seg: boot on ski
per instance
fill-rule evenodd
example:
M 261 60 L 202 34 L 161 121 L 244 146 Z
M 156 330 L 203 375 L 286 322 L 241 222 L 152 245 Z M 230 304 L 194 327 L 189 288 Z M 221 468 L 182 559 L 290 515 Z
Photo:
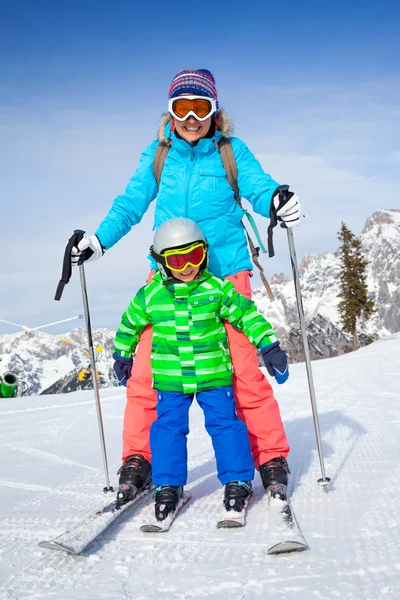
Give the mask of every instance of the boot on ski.
M 160 485 L 155 490 L 153 494 L 155 502 L 155 518 L 151 521 L 141 526 L 140 531 L 149 533 L 160 532 L 167 532 L 183 507 L 188 503 L 191 498 L 191 494 L 185 491 L 182 486 Z
M 158 523 L 165 520 L 176 512 L 179 502 L 183 495 L 183 487 L 172 486 L 168 485 L 164 485 L 157 487 L 154 493 L 155 507 L 155 516 Z
M 290 471 L 287 461 L 284 457 L 277 457 L 259 466 L 259 470 L 264 489 L 268 492 L 271 485 L 272 486 L 280 486 L 281 491 L 283 485 L 284 487 L 285 493 L 288 481 L 288 475 Z
M 234 481 L 226 484 L 224 494 L 224 506 L 226 511 L 232 511 L 241 512 L 245 508 L 250 497 L 252 493 L 252 486 L 251 482 Z
M 245 481 L 233 481 L 225 485 L 223 505 L 223 513 L 221 518 L 217 522 L 217 528 L 227 528 L 240 527 L 244 525 L 247 505 L 252 493 L 252 486 L 251 482 Z
M 118 509 L 128 502 L 134 499 L 138 492 L 148 487 L 151 483 L 151 475 L 152 471 L 150 462 L 141 455 L 131 455 L 125 460 L 118 472 L 119 476 L 119 486 L 117 496 L 117 503 L 116 508 Z

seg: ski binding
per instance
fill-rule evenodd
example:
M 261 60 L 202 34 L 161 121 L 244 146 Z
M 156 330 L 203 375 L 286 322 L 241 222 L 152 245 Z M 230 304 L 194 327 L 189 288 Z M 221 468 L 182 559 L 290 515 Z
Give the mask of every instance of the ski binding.
M 217 523 L 217 528 L 234 528 L 241 527 L 245 525 L 245 521 L 246 511 L 250 497 L 245 500 L 244 506 L 241 511 L 229 510 L 231 511 L 224 510 L 223 516 Z
M 163 521 L 158 521 L 155 519 L 150 523 L 142 525 L 140 528 L 141 531 L 147 533 L 154 533 L 165 532 L 169 530 L 171 526 L 175 519 L 181 511 L 184 506 L 190 501 L 191 497 L 189 492 L 184 491 L 182 496 L 178 502 L 176 510 L 168 515 Z

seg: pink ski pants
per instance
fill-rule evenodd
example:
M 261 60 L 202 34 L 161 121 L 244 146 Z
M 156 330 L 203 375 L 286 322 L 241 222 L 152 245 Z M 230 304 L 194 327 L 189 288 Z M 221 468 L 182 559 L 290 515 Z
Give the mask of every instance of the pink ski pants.
M 247 426 L 251 450 L 256 468 L 267 461 L 278 456 L 288 456 L 289 448 L 282 422 L 278 405 L 274 397 L 272 388 L 258 366 L 258 362 L 255 348 L 243 333 L 233 328 L 229 323 L 225 324 L 234 372 L 233 385 L 236 401 L 237 415 Z M 151 461 L 149 435 L 150 426 L 156 418 L 157 393 L 152 386 L 152 378 L 150 358 L 152 342 L 152 329 L 149 325 L 142 334 L 135 356 L 131 377 L 127 384 L 127 403 L 124 414 L 123 437 L 123 452 L 122 459 L 134 454 L 141 454 Z M 237 291 L 251 299 L 251 290 L 249 272 L 243 271 L 225 278 L 233 283 Z M 154 271 L 149 274 L 148 282 L 153 278 Z

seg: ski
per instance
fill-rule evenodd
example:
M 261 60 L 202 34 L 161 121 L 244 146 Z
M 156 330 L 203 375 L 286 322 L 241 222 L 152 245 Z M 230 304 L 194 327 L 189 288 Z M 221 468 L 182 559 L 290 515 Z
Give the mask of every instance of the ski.
M 184 491 L 182 496 L 178 502 L 176 510 L 168 515 L 163 521 L 157 521 L 154 517 L 154 521 L 150 523 L 142 525 L 140 528 L 141 531 L 147 533 L 155 533 L 164 532 L 168 531 L 176 518 L 181 511 L 184 506 L 190 501 L 191 497 L 190 493 Z
M 100 510 L 91 515 L 80 524 L 69 529 L 52 539 L 43 541 L 39 543 L 39 547 L 55 550 L 63 551 L 74 555 L 78 555 L 84 551 L 96 538 L 105 533 L 124 515 L 126 515 L 139 505 L 141 500 L 152 492 L 154 487 L 150 486 L 140 491 L 139 491 L 135 498 L 118 509 L 116 509 L 116 501 L 111 502 Z
M 269 500 L 269 518 L 267 538 L 267 554 L 277 554 L 295 551 L 300 551 L 307 548 L 307 544 L 302 534 L 289 500 L 286 495 L 286 486 L 280 484 L 276 484 L 269 487 L 267 491 L 267 495 Z
M 245 503 L 242 510 L 238 511 L 230 510 L 231 511 L 224 510 L 221 519 L 217 521 L 217 528 L 235 528 L 244 526 L 245 524 L 246 511 L 250 497 L 245 500 Z

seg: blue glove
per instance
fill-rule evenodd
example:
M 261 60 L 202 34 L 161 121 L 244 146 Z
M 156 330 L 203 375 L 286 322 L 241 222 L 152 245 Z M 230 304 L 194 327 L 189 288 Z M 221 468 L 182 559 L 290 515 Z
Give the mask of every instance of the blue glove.
M 113 357 L 115 360 L 113 367 L 115 373 L 120 385 L 126 386 L 128 380 L 131 376 L 131 372 L 133 364 L 133 357 L 125 358 L 118 355 L 114 352 Z
M 269 374 L 273 377 L 275 377 L 278 384 L 282 384 L 288 379 L 289 375 L 287 354 L 280 348 L 279 342 L 276 342 L 261 350 L 264 362 Z

